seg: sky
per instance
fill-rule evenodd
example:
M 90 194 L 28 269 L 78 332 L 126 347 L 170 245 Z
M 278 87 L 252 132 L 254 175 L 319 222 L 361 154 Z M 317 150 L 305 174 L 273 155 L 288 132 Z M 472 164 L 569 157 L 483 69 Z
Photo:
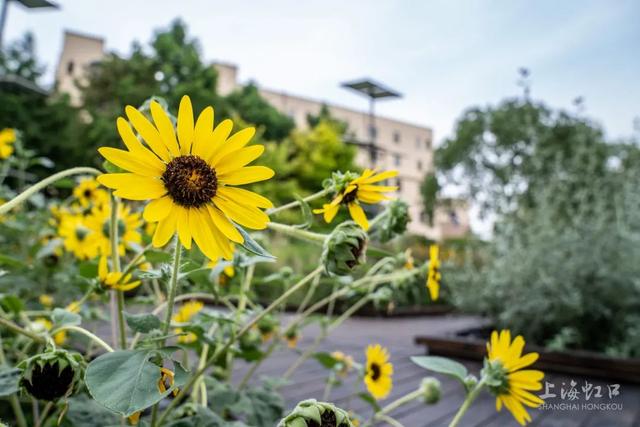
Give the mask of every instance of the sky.
M 524 66 L 531 71 L 531 96 L 556 108 L 575 110 L 573 102 L 579 96 L 585 98 L 582 113 L 599 123 L 609 139 L 627 138 L 634 133 L 633 121 L 640 116 L 640 2 L 633 0 L 601 1 L 578 0 L 556 1 L 481 0 L 471 1 L 309 0 L 235 1 L 155 0 L 151 1 L 129 0 L 56 0 L 61 7 L 56 11 L 28 11 L 14 4 L 10 8 L 4 40 L 14 39 L 29 30 L 35 34 L 38 55 L 49 68 L 45 79 L 50 83 L 62 46 L 64 29 L 104 38 L 108 50 L 127 55 L 133 40 L 147 43 L 155 30 L 165 28 L 178 16 L 187 23 L 191 35 L 199 38 L 205 60 L 237 64 L 241 82 L 252 80 L 265 87 L 362 110 L 368 108 L 365 100 L 339 86 L 341 82 L 369 76 L 402 93 L 403 99 L 380 101 L 376 107 L 378 114 L 432 127 L 436 146 L 453 133 L 457 119 L 468 107 L 494 105 L 507 97 L 520 95 L 517 70 Z M 491 227 L 473 214 L 475 230 L 485 235 Z
M 338 86 L 341 82 L 363 77 L 371 77 L 402 93 L 403 99 L 380 102 L 376 108 L 380 114 L 428 126 L 433 129 L 436 145 L 452 133 L 457 118 L 470 106 L 495 104 L 506 97 L 519 94 L 517 69 L 524 66 L 531 71 L 532 96 L 558 108 L 572 109 L 575 97 L 585 97 L 584 113 L 602 125 L 610 138 L 629 137 L 633 132 L 633 119 L 640 115 L 640 2 L 636 1 L 446 1 L 296 1 L 214 1 L 56 0 L 61 9 L 54 11 L 28 11 L 18 4 L 11 5 L 4 40 L 12 40 L 28 30 L 35 34 L 38 54 L 50 71 L 45 80 L 50 81 L 62 47 L 64 29 L 104 37 L 108 50 L 127 55 L 132 41 L 148 42 L 155 30 L 166 27 L 177 16 L 186 22 L 192 35 L 200 39 L 205 60 L 238 64 L 241 81 L 253 80 L 262 86 L 360 109 L 368 108 L 365 100 Z

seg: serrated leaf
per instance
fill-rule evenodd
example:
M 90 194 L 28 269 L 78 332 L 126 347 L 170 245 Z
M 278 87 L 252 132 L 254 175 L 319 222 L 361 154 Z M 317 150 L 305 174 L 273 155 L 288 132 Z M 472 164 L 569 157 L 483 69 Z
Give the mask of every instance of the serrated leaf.
M 21 370 L 16 368 L 7 366 L 0 366 L 0 397 L 4 397 L 16 393 L 19 389 L 19 381 Z
M 129 350 L 112 352 L 99 356 L 88 365 L 85 377 L 87 387 L 92 397 L 103 406 L 126 417 L 151 406 L 170 394 L 173 390 L 182 386 L 187 381 L 187 373 L 181 365 L 174 361 L 174 385 L 162 394 L 157 385 L 161 375 L 159 366 L 149 361 L 152 356 L 166 356 L 175 351 L 175 347 L 169 349 Z
M 243 248 L 252 253 L 259 256 L 267 258 L 275 259 L 275 257 L 268 252 L 263 248 L 240 226 L 236 225 L 237 229 L 244 238 L 244 242 L 242 245 Z
M 129 314 L 131 313 L 124 312 L 124 316 L 127 324 L 134 332 L 147 333 L 155 329 L 159 329 L 162 327 L 163 323 L 157 316 L 151 313 Z
M 51 318 L 54 326 L 71 325 L 79 325 L 81 322 L 81 316 L 78 314 L 70 312 L 60 308 L 55 308 L 52 313 Z
M 359 398 L 370 405 L 374 410 L 374 412 L 377 412 L 381 410 L 381 408 L 373 396 L 372 397 L 369 393 L 363 392 L 362 392 L 358 394 Z
M 468 374 L 466 367 L 460 363 L 447 358 L 435 356 L 415 356 L 411 358 L 412 362 L 419 366 L 428 370 L 450 376 L 457 379 L 463 383 Z

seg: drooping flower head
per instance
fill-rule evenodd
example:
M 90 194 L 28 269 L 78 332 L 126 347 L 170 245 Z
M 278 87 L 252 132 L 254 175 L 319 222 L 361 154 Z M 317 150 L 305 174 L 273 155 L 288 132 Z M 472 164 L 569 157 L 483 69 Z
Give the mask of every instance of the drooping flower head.
M 439 297 L 439 293 L 441 277 L 440 267 L 439 250 L 439 246 L 436 244 L 431 244 L 429 250 L 430 254 L 427 278 L 426 286 L 427 286 L 432 301 L 436 301 Z
M 366 361 L 364 382 L 369 392 L 374 398 L 378 400 L 386 398 L 391 393 L 392 386 L 393 365 L 389 362 L 389 354 L 387 349 L 378 344 L 368 346 L 366 352 Z
M 124 173 L 110 173 L 99 176 L 98 181 L 107 187 L 115 190 L 114 195 L 131 200 L 150 200 L 142 214 L 146 221 L 158 223 L 152 241 L 155 247 L 164 246 L 176 232 L 185 248 L 189 249 L 193 239 L 204 254 L 211 259 L 223 258 L 231 260 L 233 252 L 233 243 L 243 243 L 244 239 L 234 223 L 252 229 L 265 229 L 270 218 L 260 209 L 272 207 L 272 203 L 262 196 L 236 186 L 267 180 L 275 174 L 272 169 L 262 166 L 247 166 L 263 153 L 264 145 L 246 146 L 255 133 L 254 128 L 246 128 L 231 135 L 233 124 L 232 120 L 224 120 L 214 128 L 214 112 L 212 107 L 204 108 L 195 122 L 191 102 L 187 95 L 181 99 L 176 127 L 157 101 L 150 102 L 151 122 L 142 112 L 129 105 L 125 110 L 129 122 L 121 117 L 117 121 L 117 128 L 127 150 L 105 147 L 98 150 L 107 160 L 128 172 Z
M 13 153 L 14 149 L 14 144 L 16 140 L 16 133 L 15 129 L 6 128 L 1 130 L 0 131 L 0 159 L 5 159 L 9 157 Z
M 201 301 L 189 301 L 184 303 L 172 317 L 172 322 L 179 323 L 187 323 L 197 314 L 203 309 L 204 305 Z M 196 340 L 196 335 L 191 332 L 185 334 L 178 337 L 178 342 L 183 343 L 190 343 Z M 178 334 L 181 334 L 183 332 L 182 328 L 178 328 L 174 331 Z
M 109 271 L 108 266 L 107 257 L 103 255 L 99 260 L 98 275 L 101 286 L 106 289 L 113 289 L 123 291 L 128 291 L 134 289 L 140 285 L 141 281 L 137 280 L 131 282 L 132 276 L 130 273 L 125 275 L 123 272 L 113 272 Z
M 361 175 L 354 178 L 345 180 L 344 177 L 349 178 L 352 174 L 335 174 L 333 179 L 336 192 L 334 199 L 328 204 L 324 204 L 322 209 L 315 209 L 313 213 L 322 214 L 326 222 L 329 223 L 334 219 L 341 205 L 346 205 L 353 220 L 366 231 L 369 227 L 368 220 L 360 203 L 375 204 L 390 198 L 383 193 L 396 191 L 398 186 L 391 186 L 373 185 L 389 178 L 397 176 L 398 172 L 393 170 L 377 173 L 375 170 L 367 169 Z
M 142 241 L 142 236 L 139 229 L 143 222 L 140 214 L 131 211 L 131 208 L 121 203 L 118 206 L 118 220 L 117 224 L 118 232 L 118 252 L 122 257 L 125 253 L 126 249 L 131 247 L 131 245 L 139 245 Z M 94 207 L 86 218 L 87 227 L 91 230 L 100 255 L 111 256 L 110 226 L 111 212 L 111 205 L 107 203 Z
M 512 343 L 510 330 L 503 330 L 499 333 L 493 330 L 490 343 L 486 343 L 488 355 L 485 364 L 483 374 L 490 378 L 487 382 L 489 390 L 496 396 L 496 408 L 499 412 L 503 406 L 510 411 L 518 423 L 524 425 L 532 419 L 524 407 L 538 408 L 544 401 L 529 391 L 539 391 L 542 387 L 543 372 L 530 369 L 523 369 L 533 364 L 540 356 L 536 353 L 521 354 L 526 344 L 522 336 L 517 336 Z

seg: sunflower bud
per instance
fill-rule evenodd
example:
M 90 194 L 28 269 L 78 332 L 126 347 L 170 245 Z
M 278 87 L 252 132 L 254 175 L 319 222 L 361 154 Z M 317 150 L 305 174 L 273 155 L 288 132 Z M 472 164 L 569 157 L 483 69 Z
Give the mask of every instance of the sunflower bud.
M 18 367 L 22 372 L 20 384 L 30 395 L 39 400 L 54 401 L 61 398 L 70 396 L 77 389 L 79 382 L 83 375 L 84 367 L 84 362 L 82 357 L 79 353 L 58 349 L 39 354 L 21 362 Z
M 351 273 L 356 266 L 363 264 L 366 260 L 366 247 L 368 240 L 366 232 L 352 221 L 347 221 L 337 226 L 325 241 L 322 254 L 322 261 L 327 273 L 333 275 L 347 275 Z
M 330 403 L 318 402 L 314 399 L 310 399 L 301 402 L 296 406 L 292 412 L 280 421 L 277 427 L 353 427 L 347 412 Z
M 397 199 L 394 200 L 390 201 L 386 208 L 386 212 L 382 214 L 383 216 L 377 226 L 375 234 L 376 238 L 380 240 L 383 244 L 397 236 L 404 234 L 410 219 L 407 202 Z
M 422 400 L 427 404 L 433 404 L 437 403 L 440 399 L 441 395 L 441 385 L 440 381 L 433 377 L 428 377 L 423 379 L 420 386 L 420 390 L 422 395 Z
M 495 360 L 491 360 L 485 359 L 483 368 L 481 372 L 482 376 L 485 377 L 485 384 L 491 393 L 497 396 L 503 394 L 508 393 L 509 389 L 509 385 L 508 372 L 501 361 L 499 359 Z

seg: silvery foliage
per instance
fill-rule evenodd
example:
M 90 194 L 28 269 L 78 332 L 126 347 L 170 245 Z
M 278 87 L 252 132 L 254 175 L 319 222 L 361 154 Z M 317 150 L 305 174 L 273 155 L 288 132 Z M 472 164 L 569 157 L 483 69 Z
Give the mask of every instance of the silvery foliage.
M 640 357 L 640 167 L 624 166 L 620 159 L 612 158 L 602 162 L 586 148 L 577 153 L 568 166 L 560 168 L 531 192 L 531 207 L 514 212 L 497 223 L 494 239 L 483 248 L 468 249 L 463 268 L 450 268 L 443 274 L 455 304 L 466 310 L 486 314 L 495 320 L 497 327 L 507 327 L 531 341 L 557 349 L 568 348 L 584 348 L 622 356 Z

